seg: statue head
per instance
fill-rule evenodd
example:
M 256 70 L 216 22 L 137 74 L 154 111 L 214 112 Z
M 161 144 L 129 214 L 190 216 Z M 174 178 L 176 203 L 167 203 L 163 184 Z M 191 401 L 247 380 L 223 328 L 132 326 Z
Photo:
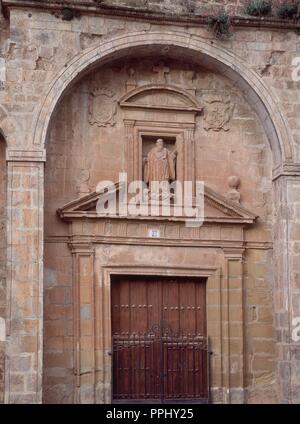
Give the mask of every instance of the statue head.
M 163 139 L 158 139 L 156 142 L 156 146 L 158 150 L 158 151 L 162 151 L 162 150 L 164 147 L 164 143 Z

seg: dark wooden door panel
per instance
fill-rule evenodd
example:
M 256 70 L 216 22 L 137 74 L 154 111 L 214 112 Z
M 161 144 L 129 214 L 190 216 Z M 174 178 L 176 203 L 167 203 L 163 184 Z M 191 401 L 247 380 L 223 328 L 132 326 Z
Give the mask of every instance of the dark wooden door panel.
M 155 324 L 163 320 L 167 321 L 173 330 L 176 331 L 206 335 L 206 311 L 205 280 L 191 278 L 143 277 L 125 277 L 113 279 L 112 287 L 112 329 L 113 333 L 129 332 L 130 333 L 147 331 Z
M 180 329 L 180 317 L 181 313 L 180 308 L 180 285 L 176 279 L 169 279 L 167 283 L 165 284 L 161 281 L 162 299 L 162 304 L 161 306 L 162 314 L 159 321 L 162 320 L 166 321 L 173 331 L 178 332 Z
M 161 283 L 158 278 L 153 278 L 148 281 L 148 285 L 147 282 L 141 283 L 147 285 L 148 312 L 148 318 L 147 325 L 145 325 L 144 331 L 149 331 L 153 325 L 157 324 L 158 320 L 161 315 L 162 294 L 161 289 Z
M 158 277 L 143 277 L 124 276 L 113 279 L 112 284 L 112 324 L 113 346 L 113 399 L 132 401 L 194 400 L 208 398 L 208 381 L 207 374 L 208 366 L 206 336 L 206 315 L 205 280 L 192 278 Z

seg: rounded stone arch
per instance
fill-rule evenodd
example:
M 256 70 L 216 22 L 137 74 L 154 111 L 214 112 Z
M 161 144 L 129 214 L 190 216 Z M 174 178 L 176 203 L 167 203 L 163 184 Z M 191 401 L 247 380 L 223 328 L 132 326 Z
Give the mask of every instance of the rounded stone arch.
M 1 106 L 0 107 L 0 135 L 1 143 L 3 139 L 6 143 L 6 135 L 5 135 L 7 131 L 6 130 L 7 113 L 5 109 Z
M 7 148 L 7 144 L 5 135 L 0 125 L 0 149 L 3 150 L 1 149 L 5 149 Z
M 156 54 L 168 54 L 168 57 L 180 57 L 219 72 L 233 82 L 234 86 L 238 88 L 245 96 L 248 102 L 256 112 L 265 130 L 273 156 L 274 168 L 277 168 L 286 162 L 293 162 L 294 156 L 291 141 L 291 136 L 283 114 L 275 95 L 266 84 L 242 59 L 225 49 L 199 37 L 181 32 L 161 31 L 148 32 L 144 31 L 108 37 L 98 45 L 91 47 L 74 57 L 72 61 L 58 73 L 51 83 L 47 92 L 38 107 L 33 129 L 33 144 L 35 149 L 44 148 L 53 113 L 64 93 L 85 74 L 96 67 L 124 57 L 129 58 L 137 55 Z

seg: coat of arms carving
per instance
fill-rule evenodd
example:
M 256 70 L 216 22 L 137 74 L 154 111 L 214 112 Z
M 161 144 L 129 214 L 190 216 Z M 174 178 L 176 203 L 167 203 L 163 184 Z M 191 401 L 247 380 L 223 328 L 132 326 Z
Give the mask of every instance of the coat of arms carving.
M 223 130 L 226 131 L 230 130 L 229 123 L 233 113 L 234 107 L 231 103 L 229 98 L 224 99 L 222 96 L 208 96 L 205 100 L 206 105 L 204 115 L 204 129 L 208 131 L 211 130 L 215 131 L 219 131 Z
M 89 96 L 89 123 L 92 125 L 96 125 L 100 127 L 114 126 L 116 122 L 115 117 L 117 110 L 117 100 L 114 93 L 110 90 L 105 88 L 96 88 L 91 90 Z

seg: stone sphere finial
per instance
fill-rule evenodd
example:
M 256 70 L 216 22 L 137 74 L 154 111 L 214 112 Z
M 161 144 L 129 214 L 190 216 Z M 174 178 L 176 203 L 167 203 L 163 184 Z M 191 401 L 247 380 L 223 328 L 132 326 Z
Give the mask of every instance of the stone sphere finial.
M 239 187 L 241 182 L 239 177 L 235 176 L 230 176 L 227 181 L 228 182 L 229 190 L 226 197 L 230 200 L 237 203 L 240 203 L 240 200 L 241 196 L 238 190 Z
M 240 178 L 236 176 L 230 176 L 227 181 L 228 183 L 229 188 L 234 189 L 238 189 L 240 185 Z

